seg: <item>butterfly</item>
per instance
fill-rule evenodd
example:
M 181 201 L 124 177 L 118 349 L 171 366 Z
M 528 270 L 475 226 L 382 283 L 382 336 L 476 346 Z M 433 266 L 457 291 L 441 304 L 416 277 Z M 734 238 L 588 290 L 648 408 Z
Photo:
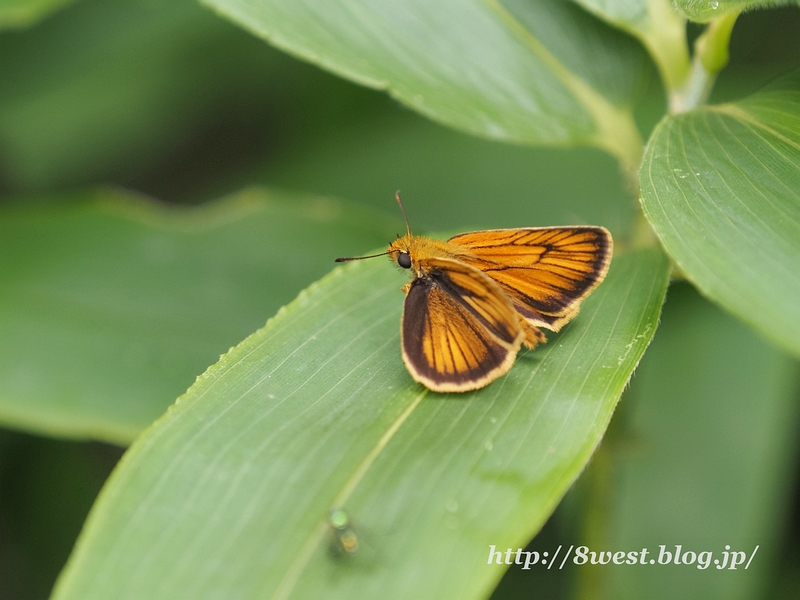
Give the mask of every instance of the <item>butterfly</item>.
M 577 314 L 581 303 L 605 278 L 613 252 L 613 240 L 606 228 L 591 226 L 546 227 L 489 230 L 458 234 L 445 242 L 411 234 L 404 208 L 398 191 L 396 198 L 406 221 L 407 234 L 393 241 L 386 252 L 370 256 L 335 259 L 340 262 L 387 255 L 400 267 L 411 272 L 412 280 L 402 288 L 406 295 L 401 325 L 401 356 L 413 379 L 435 392 L 463 392 L 482 388 L 510 370 L 522 345 L 530 349 L 547 340 L 540 327 L 556 332 Z

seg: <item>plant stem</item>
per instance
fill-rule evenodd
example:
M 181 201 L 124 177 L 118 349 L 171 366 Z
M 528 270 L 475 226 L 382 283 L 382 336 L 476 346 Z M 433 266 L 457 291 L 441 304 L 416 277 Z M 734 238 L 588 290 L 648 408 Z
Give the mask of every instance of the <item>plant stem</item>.
M 689 72 L 690 61 L 688 45 L 686 39 L 686 21 L 676 11 L 669 0 L 646 0 L 650 17 L 644 30 L 632 31 L 641 40 L 656 63 L 664 85 L 669 90 L 675 89 L 685 81 Z
M 644 151 L 644 144 L 632 115 L 628 112 L 620 110 L 615 112 L 607 111 L 604 118 L 596 119 L 600 127 L 600 133 L 598 137 L 597 146 L 605 150 L 617 159 L 622 174 L 625 181 L 625 187 L 638 194 L 638 171 L 640 167 Z
M 706 30 L 696 41 L 694 47 L 694 55 L 689 75 L 683 86 L 670 92 L 669 101 L 669 113 L 674 114 L 682 113 L 702 105 L 706 102 L 718 74 L 727 65 L 729 58 L 728 48 L 732 30 L 739 13 L 731 13 L 710 22 Z

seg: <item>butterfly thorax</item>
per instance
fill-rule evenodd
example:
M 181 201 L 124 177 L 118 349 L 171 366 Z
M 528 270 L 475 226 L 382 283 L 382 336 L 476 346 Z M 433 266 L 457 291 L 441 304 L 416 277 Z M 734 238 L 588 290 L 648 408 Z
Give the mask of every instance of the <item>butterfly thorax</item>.
M 393 262 L 403 267 L 400 257 L 402 252 L 410 256 L 411 268 L 416 277 L 424 277 L 430 274 L 430 267 L 429 262 L 431 258 L 462 260 L 466 257 L 474 256 L 469 250 L 462 246 L 449 242 L 436 240 L 422 236 L 415 236 L 411 234 L 407 234 L 393 241 L 389 247 L 389 255 Z

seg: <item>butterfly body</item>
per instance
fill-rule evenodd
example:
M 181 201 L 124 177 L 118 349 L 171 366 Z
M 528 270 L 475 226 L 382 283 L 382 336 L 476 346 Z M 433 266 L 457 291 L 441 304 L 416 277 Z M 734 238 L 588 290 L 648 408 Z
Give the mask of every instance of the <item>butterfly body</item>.
M 605 229 L 597 227 L 569 227 L 565 228 L 534 228 L 481 231 L 458 235 L 445 242 L 408 233 L 391 243 L 388 250 L 391 261 L 412 272 L 412 281 L 403 287 L 406 297 L 401 327 L 403 360 L 413 378 L 430 389 L 441 392 L 461 392 L 481 388 L 509 371 L 522 344 L 530 349 L 547 340 L 539 327 L 556 331 L 577 313 L 581 301 L 604 277 L 611 255 L 611 236 Z
M 463 233 L 444 241 L 412 235 L 407 225 L 407 233 L 390 244 L 386 253 L 399 267 L 410 271 L 412 280 L 402 288 L 406 295 L 401 326 L 401 345 L 403 361 L 414 380 L 437 392 L 463 392 L 482 388 L 510 370 L 522 345 L 531 348 L 547 340 L 540 328 L 557 331 L 577 314 L 581 303 L 604 280 L 613 252 L 613 239 L 604 227 L 583 226 L 500 229 Z M 372 257 L 336 259 L 340 262 Z M 402 206 L 398 192 L 397 201 Z
M 409 268 L 418 277 L 423 277 L 428 275 L 432 269 L 429 259 L 436 258 L 454 260 L 462 260 L 474 258 L 468 250 L 462 246 L 445 241 L 437 240 L 427 237 L 408 234 L 399 238 L 390 244 L 388 253 L 391 260 L 403 268 Z M 401 254 L 406 254 L 410 260 L 410 267 L 405 267 L 399 263 Z

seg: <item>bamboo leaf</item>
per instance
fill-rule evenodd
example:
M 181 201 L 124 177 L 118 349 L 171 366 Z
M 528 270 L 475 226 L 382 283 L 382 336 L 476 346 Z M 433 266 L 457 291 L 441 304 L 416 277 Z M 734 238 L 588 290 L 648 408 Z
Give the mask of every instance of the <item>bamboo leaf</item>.
M 3 425 L 46 434 L 127 443 L 166 409 L 219 355 L 260 326 L 303 287 L 329 270 L 333 259 L 342 252 L 384 242 L 397 230 L 369 213 L 323 197 L 283 194 L 254 189 L 199 208 L 169 208 L 130 194 L 105 190 L 63 198 L 36 208 L 5 208 L 0 214 L 0 318 L 0 421 Z
M 386 90 L 404 104 L 437 121 L 477 135 L 526 144 L 591 145 L 606 149 L 631 169 L 638 165 L 642 147 L 630 109 L 640 88 L 647 64 L 642 51 L 633 41 L 585 14 L 571 3 L 554 0 L 451 0 L 440 2 L 405 0 L 394 2 L 327 0 L 288 3 L 277 0 L 205 0 L 209 5 L 281 49 L 363 85 Z
M 707 22 L 728 14 L 739 13 L 748 10 L 781 5 L 798 4 L 798 0 L 674 0 L 675 7 L 689 19 L 698 22 Z
M 0 170 L 4 190 L 27 194 L 58 189 L 79 189 L 88 182 L 111 181 L 156 188 L 164 196 L 194 202 L 215 197 L 208 188 L 220 166 L 212 166 L 208 175 L 185 174 L 184 167 L 172 162 L 190 147 L 197 146 L 222 118 L 233 129 L 237 123 L 249 123 L 254 130 L 276 109 L 274 80 L 289 81 L 283 90 L 295 102 L 310 102 L 290 75 L 304 79 L 295 62 L 223 22 L 194 0 L 151 1 L 147 0 L 80 0 L 28 30 L 4 35 L 0 55 L 0 144 L 2 151 Z M 316 94 L 335 94 L 337 90 L 328 88 Z
M 800 355 L 800 175 L 800 71 L 737 103 L 705 107 L 686 113 L 666 117 L 656 129 L 648 146 L 640 176 L 644 212 L 670 255 L 701 292 L 790 351 Z
M 667 599 L 696 596 L 700 589 L 705 599 L 743 600 L 771 595 L 776 563 L 783 557 L 791 486 L 796 468 L 798 393 L 797 363 L 683 284 L 671 287 L 659 330 L 624 400 L 623 427 L 609 434 L 602 445 L 614 457 L 614 485 L 602 481 L 603 491 L 615 499 L 603 517 L 610 530 L 602 548 L 648 548 L 653 561 L 671 559 L 655 568 L 613 569 L 597 566 L 598 577 L 608 579 L 607 597 Z M 726 547 L 754 558 L 747 569 L 724 564 Z
M 675 11 L 670 0 L 572 0 L 601 18 L 639 38 L 653 57 L 658 66 L 667 89 L 674 90 L 682 84 L 689 72 L 689 58 L 684 19 Z
M 382 261 L 351 263 L 314 284 L 266 325 L 211 367 L 162 419 L 136 441 L 105 486 L 53 595 L 56 600 L 106 598 L 225 598 L 484 597 L 501 577 L 505 565 L 486 565 L 490 546 L 519 548 L 537 532 L 587 462 L 603 434 L 621 392 L 655 330 L 666 287 L 670 264 L 658 249 L 616 256 L 606 280 L 586 302 L 580 315 L 548 344 L 520 357 L 509 375 L 476 392 L 458 395 L 433 395 L 411 380 L 399 357 L 400 275 Z M 339 561 L 328 553 L 331 535 L 325 514 L 334 506 L 341 507 L 354 522 L 363 552 Z
M 29 26 L 42 19 L 52 12 L 75 0 L 0 0 L 0 29 L 7 28 L 17 28 Z

